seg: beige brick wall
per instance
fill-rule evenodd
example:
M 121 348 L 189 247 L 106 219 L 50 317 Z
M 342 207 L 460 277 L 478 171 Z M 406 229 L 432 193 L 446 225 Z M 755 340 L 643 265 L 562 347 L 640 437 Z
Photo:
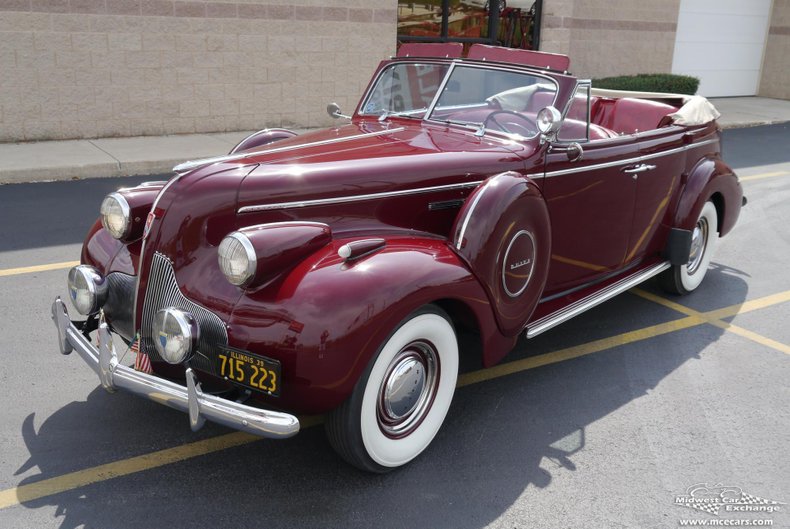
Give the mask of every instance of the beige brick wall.
M 544 0 L 540 50 L 568 54 L 571 59 L 571 70 L 580 77 L 600 77 L 630 74 L 667 72 L 671 70 L 680 0 Z
M 85 138 L 245 130 L 276 126 L 311 127 L 330 123 L 324 106 L 334 100 L 346 111 L 355 104 L 378 61 L 394 53 L 396 38 L 396 3 L 389 0 L 0 0 L 0 141 Z
M 790 0 L 774 0 L 773 10 L 769 30 L 763 64 L 759 95 L 767 97 L 790 99 Z

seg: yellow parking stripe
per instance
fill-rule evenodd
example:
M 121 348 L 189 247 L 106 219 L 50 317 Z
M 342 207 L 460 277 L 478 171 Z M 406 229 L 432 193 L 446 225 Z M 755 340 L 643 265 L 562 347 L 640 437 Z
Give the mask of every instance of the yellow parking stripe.
M 536 356 L 501 364 L 488 368 L 464 374 L 459 377 L 458 387 L 469 385 L 516 373 L 522 371 L 579 357 L 635 342 L 644 340 L 664 334 L 704 324 L 705 319 L 697 317 L 687 317 L 681 319 L 648 327 L 606 338 Z
M 0 277 L 18 275 L 37 272 L 66 269 L 80 264 L 80 261 L 66 261 L 68 262 L 63 262 L 16 268 L 4 269 L 0 269 Z
M 143 471 L 223 450 L 244 445 L 261 440 L 260 437 L 240 432 L 236 432 L 137 456 L 62 475 L 10 489 L 0 491 L 0 509 L 64 492 L 92 484 Z M 321 423 L 322 417 L 311 417 L 299 418 L 303 429 Z
M 780 176 L 790 175 L 787 171 L 779 171 L 773 172 L 764 173 L 742 177 L 739 177 L 740 181 L 749 181 Z
M 721 329 L 728 331 L 770 348 L 777 350 L 786 354 L 790 354 L 790 346 L 766 337 L 754 332 L 724 321 L 720 318 L 730 317 L 780 303 L 790 300 L 790 291 L 787 291 L 718 310 L 702 313 L 689 308 L 657 295 L 636 288 L 631 291 L 638 296 L 687 315 L 689 317 L 702 319 L 706 322 Z
M 687 315 L 680 319 L 643 328 L 587 343 L 461 375 L 458 382 L 458 388 L 582 356 L 620 346 L 637 342 L 661 335 L 709 323 L 753 340 L 790 353 L 789 347 L 718 319 L 752 311 L 790 301 L 790 291 L 787 291 L 708 312 L 702 313 L 639 289 L 632 289 L 633 293 Z M 125 459 L 0 491 L 0 509 L 9 507 L 107 480 L 151 469 L 258 441 L 260 437 L 238 432 L 212 438 Z M 322 423 L 321 417 L 299 418 L 303 429 Z
M 705 313 L 707 318 L 717 319 L 721 319 L 735 316 L 741 313 L 749 312 L 790 301 L 790 290 L 758 298 L 754 300 L 746 301 L 741 304 L 723 308 Z
M 722 329 L 733 333 L 767 347 L 777 350 L 786 354 L 790 355 L 790 346 L 766 337 L 752 331 L 730 323 L 719 320 L 709 320 L 708 323 Z
M 217 451 L 249 443 L 260 438 L 245 433 L 237 432 L 138 456 L 74 472 L 9 489 L 0 492 L 0 509 L 64 492 L 88 485 L 154 468 Z

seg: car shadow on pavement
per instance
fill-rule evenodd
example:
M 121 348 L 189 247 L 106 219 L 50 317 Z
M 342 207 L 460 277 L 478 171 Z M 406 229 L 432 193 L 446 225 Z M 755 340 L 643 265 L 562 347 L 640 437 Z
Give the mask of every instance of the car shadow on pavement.
M 500 518 L 524 494 L 550 494 L 553 481 L 561 474 L 590 472 L 576 458 L 593 434 L 597 445 L 616 455 L 619 446 L 636 442 L 625 432 L 589 428 L 593 423 L 652 391 L 667 376 L 717 341 L 723 331 L 708 325 L 703 332 L 682 331 L 460 388 L 441 432 L 424 454 L 407 466 L 384 476 L 361 473 L 340 460 L 325 441 L 321 427 L 308 428 L 293 439 L 282 441 L 263 440 L 22 503 L 28 509 L 55 507 L 55 518 L 61 529 L 121 527 L 313 527 L 482 528 Z M 32 415 L 21 428 L 31 458 L 20 464 L 19 474 L 39 471 L 22 479 L 19 486 L 105 463 L 227 433 L 226 429 L 211 424 L 196 434 L 190 434 L 185 415 L 123 394 L 109 395 L 97 387 L 84 402 L 72 402 L 45 419 L 36 432 Z M 631 295 L 625 295 L 533 340 L 521 342 L 505 361 L 558 350 L 557 342 L 579 344 L 599 337 L 590 335 L 595 328 L 606 337 L 684 316 Z M 736 271 L 714 266 L 705 284 L 716 291 L 717 308 L 743 303 L 749 288 Z M 552 498 L 555 516 L 562 516 L 561 503 L 574 503 L 575 498 Z M 646 322 L 628 320 L 628 312 L 650 319 Z M 536 508 L 550 501 L 536 497 Z

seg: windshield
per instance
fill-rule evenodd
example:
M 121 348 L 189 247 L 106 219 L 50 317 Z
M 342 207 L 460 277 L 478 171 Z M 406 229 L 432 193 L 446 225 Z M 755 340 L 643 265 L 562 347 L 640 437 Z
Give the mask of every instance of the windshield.
M 452 68 L 447 64 L 396 63 L 390 66 L 382 72 L 360 113 L 364 115 L 376 115 L 383 119 L 394 114 L 407 117 L 422 118 L 449 123 L 482 127 L 486 130 L 493 130 L 528 137 L 537 136 L 536 114 L 543 108 L 554 104 L 556 84 L 547 78 L 525 72 L 458 64 Z M 443 89 L 430 115 L 426 115 L 441 85 Z
M 370 94 L 361 114 L 370 115 L 383 115 L 397 113 L 418 117 L 423 117 L 434 98 L 437 91 L 449 68 L 447 64 L 398 63 L 389 67 L 382 73 Z
M 429 118 L 435 120 L 482 126 L 488 129 L 529 137 L 537 134 L 536 115 L 539 110 L 554 103 L 556 85 L 547 79 L 526 73 L 468 66 L 457 66 L 453 70 Z

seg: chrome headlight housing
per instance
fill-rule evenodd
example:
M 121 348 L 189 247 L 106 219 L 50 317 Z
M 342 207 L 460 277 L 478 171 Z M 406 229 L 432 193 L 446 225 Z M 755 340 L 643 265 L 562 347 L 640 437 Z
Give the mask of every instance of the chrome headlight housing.
M 157 351 L 164 360 L 172 364 L 180 364 L 189 358 L 195 350 L 199 335 L 199 328 L 194 318 L 190 313 L 176 308 L 170 307 L 159 311 L 155 314 L 152 325 L 152 337 Z
M 562 117 L 559 111 L 554 106 L 549 106 L 540 110 L 537 115 L 537 125 L 540 132 L 545 135 L 556 133 L 559 129 L 561 125 Z
M 83 315 L 88 315 L 94 313 L 106 302 L 108 293 L 108 283 L 104 277 L 100 274 L 96 268 L 86 265 L 79 265 L 71 269 L 68 274 L 68 284 L 69 296 L 74 306 L 79 313 Z
M 103 226 L 114 238 L 119 239 L 126 237 L 129 233 L 131 228 L 131 209 L 126 199 L 120 194 L 116 192 L 106 196 L 102 202 L 100 209 L 101 221 Z
M 226 236 L 221 242 L 218 249 L 218 261 L 221 270 L 230 283 L 237 286 L 242 286 L 251 282 L 254 277 L 257 266 L 257 258 L 255 250 L 249 238 L 241 232 L 237 231 Z

